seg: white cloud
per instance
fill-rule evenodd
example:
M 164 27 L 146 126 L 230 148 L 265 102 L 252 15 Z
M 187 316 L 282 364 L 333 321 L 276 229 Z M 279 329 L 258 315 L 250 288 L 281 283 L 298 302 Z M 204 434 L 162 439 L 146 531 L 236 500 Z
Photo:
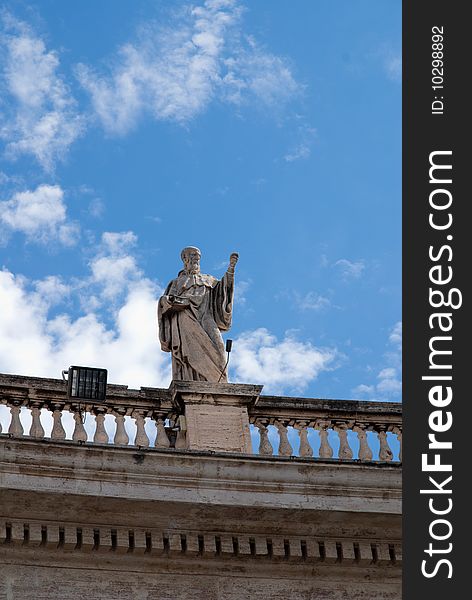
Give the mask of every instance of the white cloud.
M 47 276 L 45 279 L 34 281 L 34 286 L 37 292 L 39 299 L 45 302 L 47 306 L 56 305 L 69 296 L 71 292 L 71 286 L 63 282 L 61 278 L 57 276 Z
M 399 378 L 399 374 L 396 368 L 390 367 L 381 370 L 377 376 L 378 380 L 376 387 L 377 392 L 379 392 L 381 396 L 387 395 L 389 394 L 395 396 L 401 393 L 402 388 L 402 384 Z
M 124 297 L 119 290 L 115 298 L 106 296 L 110 290 L 106 288 L 95 307 L 90 306 L 78 316 L 56 310 L 64 298 L 72 299 L 74 294 L 92 292 L 95 286 L 93 275 L 80 281 L 73 280 L 69 283 L 54 275 L 39 281 L 32 281 L 3 269 L 0 273 L 0 296 L 3 300 L 0 315 L 0 372 L 16 373 L 44 377 L 60 377 L 61 370 L 75 363 L 108 368 L 110 382 L 127 384 L 134 387 L 147 386 L 167 387 L 171 378 L 170 355 L 160 350 L 157 333 L 156 300 L 163 291 L 143 275 L 129 274 Z M 334 368 L 338 352 L 334 349 L 318 348 L 307 342 L 300 341 L 289 331 L 281 342 L 267 330 L 261 328 L 241 334 L 235 341 L 231 364 L 231 381 L 263 383 L 267 392 L 279 393 L 290 390 L 301 391 L 322 372 Z M 129 233 L 107 238 L 113 247 L 130 238 Z M 110 310 L 110 303 L 119 303 L 116 310 Z
M 291 149 L 284 157 L 285 161 L 292 162 L 297 160 L 309 158 L 311 151 L 311 147 L 306 143 L 301 143 Z
M 286 61 L 263 50 L 253 40 L 242 35 L 240 21 L 242 10 L 236 0 L 208 0 L 199 6 L 184 6 L 172 25 L 165 28 L 149 23 L 141 28 L 135 42 L 122 45 L 110 67 L 110 74 L 103 75 L 83 64 L 77 66 L 77 76 L 84 89 L 89 92 L 96 115 L 109 133 L 123 135 L 133 128 L 145 113 L 158 120 L 171 120 L 181 123 L 187 122 L 205 110 L 211 101 L 218 99 L 238 105 L 251 99 L 278 110 L 298 92 L 299 88 Z
M 307 159 L 311 154 L 311 150 L 316 132 L 314 128 L 305 125 L 298 128 L 298 142 L 285 154 L 284 159 L 287 162 L 293 162 L 302 159 Z
M 77 224 L 67 220 L 66 207 L 64 200 L 64 193 L 60 186 L 43 184 L 31 191 L 16 192 L 9 200 L 0 202 L 0 223 L 10 232 L 18 231 L 24 234 L 30 242 L 45 243 L 56 241 L 67 246 L 73 245 L 78 241 L 79 229 Z
M 389 54 L 385 59 L 384 63 L 384 67 L 386 71 L 388 77 L 393 81 L 397 82 L 401 82 L 402 76 L 402 59 L 401 55 Z
M 126 232 L 104 232 L 102 235 L 102 247 L 104 251 L 113 254 L 121 254 L 129 250 L 137 244 L 137 237 L 131 230 Z
M 162 222 L 162 218 L 158 216 L 146 216 L 146 220 L 147 219 L 157 224 L 161 224 Z
M 399 350 L 401 350 L 402 338 L 402 323 L 403 322 L 399 321 L 394 326 L 389 336 L 389 339 L 390 343 L 398 347 Z
M 113 299 L 128 285 L 129 281 L 138 275 L 136 262 L 133 256 L 104 256 L 93 260 L 91 264 L 92 274 L 93 280 L 103 286 L 103 294 L 105 298 Z
M 76 75 L 79 82 L 90 96 L 93 112 L 108 133 L 122 136 L 134 128 L 143 116 L 185 124 L 206 110 L 210 103 L 217 101 L 239 106 L 252 103 L 277 115 L 301 90 L 286 59 L 271 53 L 242 31 L 242 6 L 235 0 L 208 0 L 199 6 L 185 5 L 174 9 L 172 19 L 166 27 L 149 21 L 142 25 L 133 41 L 121 46 L 114 57 L 102 71 L 83 64 L 76 65 Z M 13 159 L 25 154 L 34 156 L 46 171 L 52 172 L 57 162 L 64 159 L 72 143 L 85 132 L 86 120 L 61 73 L 58 53 L 47 47 L 43 39 L 28 25 L 4 12 L 0 27 L 0 93 L 3 98 L 3 115 L 0 119 L 0 137 L 5 143 L 5 154 Z M 306 156 L 309 151 L 309 143 L 303 140 L 286 158 L 292 160 Z
M 319 311 L 327 308 L 331 306 L 331 301 L 327 298 L 318 294 L 312 291 L 302 297 L 296 296 L 296 300 L 299 307 L 303 310 L 310 310 Z
M 90 202 L 88 206 L 88 211 L 91 216 L 97 219 L 101 218 L 105 211 L 105 205 L 103 201 L 99 198 L 93 198 Z
M 375 395 L 375 386 L 373 385 L 360 384 L 352 391 L 357 394 L 358 394 L 363 397 L 367 396 L 371 396 Z
M 90 262 L 90 275 L 65 281 L 56 275 L 37 281 L 29 281 L 26 277 L 16 276 L 6 270 L 0 271 L 0 296 L 3 300 L 0 315 L 0 371 L 44 376 L 59 377 L 62 369 L 76 363 L 90 365 L 103 366 L 109 370 L 111 381 L 136 386 L 167 386 L 170 380 L 170 357 L 160 351 L 157 332 L 156 301 L 161 291 L 159 287 L 144 276 L 130 253 L 138 238 L 129 231 L 124 233 L 104 232 L 97 254 Z M 68 299 L 67 307 L 86 297 L 88 302 L 82 302 L 82 313 L 72 315 L 65 310 L 58 310 L 63 300 Z
M 363 273 L 365 269 L 365 262 L 362 260 L 355 261 L 351 261 L 346 259 L 340 259 L 333 264 L 340 269 L 341 275 L 344 280 L 355 279 L 360 278 Z
M 284 339 L 280 341 L 264 327 L 241 334 L 235 341 L 231 364 L 232 372 L 238 382 L 263 383 L 265 392 L 280 393 L 285 390 L 301 391 L 322 372 L 334 368 L 334 361 L 338 354 L 335 349 L 317 348 L 309 342 L 298 341 L 290 332 L 286 332 Z
M 6 13 L 1 21 L 0 40 L 0 55 L 2 66 L 0 73 L 0 88 L 3 98 L 4 115 L 0 122 L 0 138 L 6 142 L 6 155 L 15 158 L 23 154 L 33 155 L 45 170 L 52 171 L 57 160 L 63 160 L 68 149 L 82 132 L 84 124 L 83 119 L 77 112 L 76 103 L 62 77 L 58 74 L 59 58 L 55 51 L 47 49 L 43 40 L 35 34 L 29 26 L 15 19 Z
M 168 356 L 160 351 L 157 337 L 156 304 L 157 288 L 147 279 L 138 280 L 129 291 L 122 305 L 115 315 L 111 327 L 107 327 L 97 313 L 89 312 L 75 319 L 64 313 L 50 319 L 48 312 L 50 305 L 49 289 L 60 284 L 57 280 L 37 285 L 34 291 L 30 290 L 26 279 L 17 277 L 5 270 L 0 272 L 0 296 L 2 300 L 2 310 L 0 314 L 0 371 L 38 376 L 59 377 L 61 370 L 72 364 L 82 364 L 109 368 L 110 381 L 135 386 L 167 386 L 170 380 L 170 365 Z
M 238 44 L 231 47 L 232 55 L 222 61 L 227 71 L 222 78 L 222 89 L 223 95 L 227 100 L 236 104 L 240 104 L 252 99 L 276 111 L 300 92 L 300 85 L 295 81 L 289 65 L 286 60 L 267 52 L 257 43 L 253 37 L 247 36 L 243 40 L 239 39 Z
M 9 184 L 18 185 L 22 185 L 24 181 L 23 177 L 19 175 L 14 175 L 8 174 L 2 171 L 0 171 L 0 186 L 5 186 Z
M 84 306 L 98 306 L 103 303 L 114 305 L 123 300 L 123 294 L 127 293 L 136 283 L 143 279 L 143 274 L 138 265 L 135 258 L 131 253 L 131 249 L 137 244 L 137 236 L 131 231 L 125 232 L 104 232 L 97 253 L 89 263 L 92 276 L 81 283 L 84 290 L 82 294 Z M 90 286 L 94 286 L 98 291 L 98 296 L 89 296 Z
M 235 304 L 240 305 L 246 305 L 247 300 L 246 293 L 252 284 L 252 280 L 237 280 L 234 291 L 234 298 Z M 225 266 L 225 268 L 227 264 L 227 260 Z
M 392 400 L 401 398 L 402 387 L 401 376 L 402 329 L 402 322 L 398 321 L 393 327 L 389 335 L 389 345 L 391 350 L 385 353 L 384 357 L 387 363 L 377 374 L 377 382 L 370 385 L 362 384 L 353 389 L 353 393 L 360 396 L 378 400 Z

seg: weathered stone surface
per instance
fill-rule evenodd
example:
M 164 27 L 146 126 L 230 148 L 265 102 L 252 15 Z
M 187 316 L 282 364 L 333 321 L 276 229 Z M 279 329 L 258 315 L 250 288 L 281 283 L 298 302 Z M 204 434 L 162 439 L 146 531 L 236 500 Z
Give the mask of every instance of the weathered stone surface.
M 186 441 L 185 448 L 193 450 L 207 450 L 225 452 L 236 452 L 251 453 L 252 451 L 248 412 L 248 406 L 256 402 L 263 388 L 259 385 L 199 382 L 172 381 L 170 388 L 174 404 L 185 416 L 185 429 Z
M 215 382 L 227 381 L 225 348 L 219 331 L 228 331 L 231 325 L 234 288 L 234 269 L 238 259 L 237 252 L 231 255 L 227 271 L 221 280 L 200 273 L 200 249 L 193 247 L 187 247 L 182 250 L 181 257 L 185 268 L 170 282 L 158 304 L 159 337 L 163 351 L 172 353 L 172 374 L 174 380 L 190 380 Z
M 131 561 L 129 556 L 115 557 L 125 559 L 113 568 L 105 557 L 95 557 L 95 568 L 90 565 L 90 560 L 79 560 L 75 555 L 67 560 L 51 562 L 49 568 L 31 564 L 22 566 L 22 577 L 18 576 L 17 567 L 6 564 L 0 573 L 0 600 L 11 600 L 118 600 L 246 600 L 250 598 L 254 600 L 335 600 L 397 600 L 401 598 L 398 569 L 380 569 L 376 567 L 368 569 L 348 568 L 342 566 L 318 569 L 310 566 L 294 570 L 284 563 L 278 563 L 274 569 L 267 569 L 266 561 L 257 565 L 249 564 L 250 558 L 240 562 L 238 572 L 230 572 L 225 561 L 209 561 L 205 568 L 191 568 L 187 561 L 166 560 L 160 565 L 148 558 Z
M 264 598 L 293 599 L 295 591 L 298 598 L 355 599 L 400 599 L 400 563 L 390 560 L 374 562 L 370 539 L 401 556 L 400 466 L 314 463 L 303 460 L 184 451 L 114 447 L 0 437 L 0 564 L 0 597 L 8 600 L 89 598 L 98 600 L 137 599 L 202 598 L 229 599 Z M 354 543 L 362 550 L 356 561 Z
M 112 413 L 120 424 L 125 414 L 137 421 L 139 446 L 126 445 L 126 431 L 117 427 L 115 444 L 63 439 L 57 426 L 56 439 L 43 438 L 36 408 L 48 405 L 49 410 L 68 411 L 68 400 L 59 381 L 0 375 L 0 401 L 12 407 L 29 406 L 34 427 L 21 430 L 15 417 L 12 433 L 0 433 L 0 600 L 84 600 L 136 600 L 213 599 L 392 600 L 401 598 L 401 463 L 390 462 L 385 431 L 391 437 L 401 431 L 401 414 L 389 405 L 314 400 L 259 397 L 261 386 L 203 382 L 174 382 L 169 390 L 150 389 L 128 390 L 122 386 L 111 386 L 107 403 L 87 409 L 96 416 Z M 368 426 L 372 435 L 381 436 L 386 462 L 350 460 L 347 438 L 343 437 L 345 459 L 313 459 L 307 446 L 303 458 L 291 456 L 287 427 L 297 428 L 306 445 L 306 427 L 324 434 L 329 424 L 343 436 L 346 428 L 354 429 L 362 440 Z M 262 432 L 275 425 L 279 433 L 282 456 L 244 454 L 247 414 Z M 168 447 L 164 419 L 186 415 L 174 449 Z M 148 446 L 143 418 L 153 419 L 161 436 L 160 446 Z M 96 430 L 103 434 L 101 416 Z
M 215 404 L 221 404 L 247 406 L 251 406 L 258 402 L 263 386 L 261 385 L 234 383 L 221 383 L 205 382 L 201 381 L 195 382 L 172 380 L 169 391 L 173 400 L 178 406 L 182 406 L 182 397 L 186 395 L 195 395 L 193 402 L 198 402 L 198 397 L 202 398 L 201 402 L 206 402 L 204 396 L 213 396 Z
M 291 509 L 300 508 L 314 510 L 383 513 L 400 515 L 401 511 L 401 469 L 399 465 L 385 465 L 350 463 L 314 463 L 308 460 L 252 455 L 235 455 L 200 452 L 122 447 L 86 445 L 78 446 L 70 441 L 33 441 L 25 439 L 14 440 L 1 436 L 0 441 L 0 489 L 35 490 L 59 494 L 75 494 L 105 498 L 122 498 L 151 501 L 161 500 L 205 505 L 209 504 Z
M 53 439 L 64 439 L 64 432 L 61 422 L 67 423 L 67 412 L 72 413 L 76 426 L 74 432 L 69 431 L 66 437 L 80 443 L 88 439 L 81 420 L 88 412 L 97 424 L 95 434 L 89 435 L 89 441 L 122 445 L 170 447 L 188 448 L 184 421 L 178 421 L 183 426 L 177 434 L 174 425 L 180 415 L 184 415 L 186 404 L 247 407 L 249 422 L 256 426 L 260 434 L 259 453 L 265 455 L 276 453 L 286 456 L 298 453 L 291 428 L 298 429 L 300 441 L 299 453 L 305 457 L 342 460 L 359 459 L 366 462 L 374 461 L 401 462 L 402 421 L 401 404 L 319 399 L 260 396 L 262 386 L 194 381 L 173 381 L 168 390 L 154 388 L 128 389 L 124 386 L 108 385 L 106 401 L 81 402 L 67 397 L 66 386 L 62 380 L 46 379 L 0 374 L 0 403 L 8 405 L 9 418 L 3 428 L 15 437 L 29 435 L 41 440 L 46 435 L 40 421 L 54 417 L 56 426 L 53 430 Z M 139 435 L 127 435 L 124 418 L 132 418 L 139 431 Z M 113 421 L 108 420 L 107 429 L 111 439 L 106 440 L 98 415 L 113 416 Z M 211 437 L 207 441 L 209 449 L 225 451 L 225 447 L 218 443 L 213 445 Z M 153 426 L 142 432 L 150 420 L 154 421 L 158 434 L 156 441 Z M 29 409 L 31 421 L 23 420 Z M 350 431 L 355 432 L 356 438 L 344 434 Z M 231 452 L 237 447 L 231 443 L 228 448 Z M 240 451 L 246 452 L 247 446 L 242 444 Z M 272 426 L 271 440 L 267 437 Z M 277 430 L 279 440 L 273 439 Z M 336 436 L 340 442 L 337 452 Z M 238 430 L 234 436 L 242 436 Z M 165 424 L 170 424 L 170 428 L 165 429 Z
M 188 404 L 186 408 L 187 436 L 187 448 L 194 450 L 209 450 L 229 452 L 237 452 L 252 453 L 248 416 L 246 408 L 227 406 L 220 406 L 212 404 Z

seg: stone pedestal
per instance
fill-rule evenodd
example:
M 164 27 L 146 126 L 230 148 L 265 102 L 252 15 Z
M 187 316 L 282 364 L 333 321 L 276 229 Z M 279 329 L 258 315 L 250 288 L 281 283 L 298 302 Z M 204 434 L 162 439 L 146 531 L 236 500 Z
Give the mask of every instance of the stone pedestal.
M 257 402 L 263 386 L 257 385 L 184 381 L 172 381 L 170 388 L 173 402 L 184 416 L 184 420 L 181 419 L 181 428 L 185 433 L 185 448 L 192 450 L 203 450 L 250 453 L 252 452 L 247 405 Z

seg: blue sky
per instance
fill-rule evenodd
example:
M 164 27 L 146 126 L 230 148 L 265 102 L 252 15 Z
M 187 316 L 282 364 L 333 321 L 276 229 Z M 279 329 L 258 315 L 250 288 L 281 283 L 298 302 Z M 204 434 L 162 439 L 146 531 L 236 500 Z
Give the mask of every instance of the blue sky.
M 0 18 L 0 300 L 0 371 L 58 377 L 69 364 L 89 364 L 109 368 L 111 381 L 132 386 L 168 386 L 170 373 L 168 356 L 160 351 L 157 338 L 156 301 L 168 281 L 180 270 L 180 248 L 190 244 L 201 247 L 203 271 L 221 277 L 232 250 L 240 253 L 231 339 L 235 339 L 230 380 L 265 384 L 264 392 L 319 397 L 399 400 L 401 392 L 401 2 L 305 0 L 242 3 L 230 0 L 200 2 L 110 1 L 70 3 L 46 0 L 37 3 L 7 2 Z

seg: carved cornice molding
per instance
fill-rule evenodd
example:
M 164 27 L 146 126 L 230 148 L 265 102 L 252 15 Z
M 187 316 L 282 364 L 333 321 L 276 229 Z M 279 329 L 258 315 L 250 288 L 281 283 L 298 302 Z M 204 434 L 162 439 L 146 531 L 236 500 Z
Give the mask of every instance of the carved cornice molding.
M 107 553 L 109 560 L 113 560 L 113 554 L 133 553 L 142 557 L 181 557 L 197 559 L 244 559 L 261 558 L 278 562 L 315 564 L 319 566 L 338 564 L 345 566 L 398 566 L 402 560 L 402 548 L 399 540 L 382 540 L 352 539 L 306 536 L 253 535 L 213 531 L 165 530 L 92 525 L 85 523 L 72 523 L 10 519 L 0 521 L 0 544 L 6 557 L 11 550 L 29 550 L 90 552 Z

